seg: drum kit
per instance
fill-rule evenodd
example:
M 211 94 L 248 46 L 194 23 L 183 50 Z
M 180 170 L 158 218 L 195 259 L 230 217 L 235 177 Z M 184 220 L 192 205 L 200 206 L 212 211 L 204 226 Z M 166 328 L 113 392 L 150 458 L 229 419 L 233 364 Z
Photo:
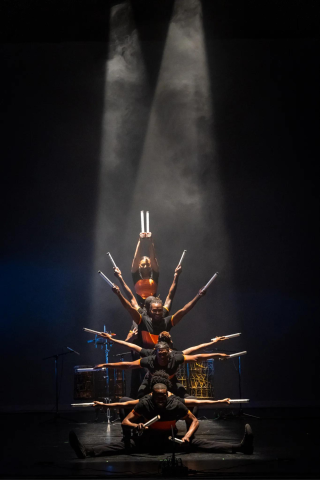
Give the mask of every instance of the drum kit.
M 126 382 L 125 371 L 112 368 L 104 368 L 96 369 L 89 365 L 79 365 L 74 367 L 74 400 L 78 401 L 81 400 L 100 401 L 106 403 L 117 402 L 122 397 L 126 396 Z M 105 363 L 108 363 L 110 351 L 112 347 L 112 340 L 106 338 L 102 338 L 95 334 L 95 338 L 87 343 L 93 343 L 96 349 L 99 345 L 104 350 L 105 356 Z M 109 408 L 105 408 L 97 405 L 95 409 L 96 416 L 95 420 L 98 420 L 99 413 L 103 413 L 107 418 L 108 424 L 116 420 L 111 420 L 111 413 Z M 125 352 L 114 356 L 119 356 L 122 362 L 124 355 L 132 352 Z M 104 325 L 104 333 L 112 333 L 106 331 L 106 327 Z

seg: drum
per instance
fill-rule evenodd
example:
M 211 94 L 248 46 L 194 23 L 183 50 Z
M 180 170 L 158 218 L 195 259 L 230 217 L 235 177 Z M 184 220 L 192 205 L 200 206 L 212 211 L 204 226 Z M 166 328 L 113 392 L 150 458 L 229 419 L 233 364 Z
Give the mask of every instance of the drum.
M 177 377 L 180 383 L 184 385 L 190 395 L 194 396 L 200 399 L 214 399 L 214 359 L 209 359 L 211 360 L 187 364 L 189 363 L 185 363 L 180 366 L 177 373 Z
M 74 400 L 90 399 L 91 400 L 98 400 L 102 398 L 109 398 L 113 401 L 117 401 L 126 394 L 126 388 L 124 371 L 110 368 L 109 369 L 103 368 L 99 370 L 94 370 L 92 366 L 84 365 L 74 367 Z
M 91 366 L 86 365 L 74 366 L 74 400 L 92 399 L 94 398 L 93 381 L 93 370 Z M 82 369 L 80 371 L 77 369 Z

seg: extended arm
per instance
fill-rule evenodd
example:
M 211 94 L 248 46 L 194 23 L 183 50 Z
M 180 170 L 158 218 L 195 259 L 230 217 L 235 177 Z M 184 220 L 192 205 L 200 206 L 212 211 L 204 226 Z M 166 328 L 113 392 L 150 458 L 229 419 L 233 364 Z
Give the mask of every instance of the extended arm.
M 215 343 L 219 341 L 224 339 L 224 337 L 216 337 L 215 339 L 207 343 L 204 343 L 197 346 L 191 347 L 182 351 L 183 354 L 186 355 L 190 355 L 194 352 L 200 349 L 205 348 L 211 346 Z
M 126 283 L 123 278 L 120 269 L 117 267 L 113 267 L 114 271 L 114 275 L 118 278 L 124 290 L 127 297 L 133 308 L 137 309 L 140 307 L 139 306 L 136 299 L 131 290 Z
M 136 400 L 131 400 L 124 402 L 105 403 L 97 401 L 95 401 L 93 402 L 95 406 L 105 406 L 109 408 L 120 408 L 126 406 L 132 406 L 136 405 L 139 401 L 138 399 Z
M 208 359 L 212 359 L 216 357 L 219 358 L 224 359 L 229 358 L 229 355 L 221 353 L 210 353 L 208 354 L 204 354 L 188 355 L 184 355 L 184 361 L 187 362 L 194 362 Z
M 189 442 L 191 437 L 195 433 L 199 426 L 199 423 L 196 417 L 190 412 L 188 412 L 187 417 L 184 418 L 186 422 L 188 430 L 187 431 L 185 435 L 182 439 L 182 441 L 187 442 Z
M 141 257 L 141 238 L 142 238 L 146 237 L 144 233 L 141 234 L 140 234 L 136 249 L 133 260 L 131 270 L 132 273 L 134 273 L 139 269 L 139 265 Z
M 113 342 L 123 345 L 129 348 L 138 352 L 139 354 L 142 349 L 142 347 L 139 347 L 139 346 L 132 343 L 126 342 L 128 341 L 119 340 L 107 333 L 101 332 L 99 336 L 102 337 L 107 338 Z
M 175 294 L 178 282 L 179 276 L 181 272 L 182 268 L 180 264 L 178 267 L 176 267 L 172 285 L 171 286 L 168 294 L 164 304 L 164 308 L 165 308 L 169 311 Z
M 138 324 L 140 323 L 141 316 L 140 315 L 136 309 L 124 298 L 118 286 L 114 285 L 112 288 L 112 290 L 118 297 L 120 301 L 124 307 L 130 314 L 132 319 Z
M 176 313 L 173 315 L 172 322 L 173 326 L 180 322 L 181 319 L 192 309 L 202 296 L 206 294 L 206 291 L 204 291 L 200 290 L 196 297 L 188 303 L 181 309 Z
M 94 368 L 95 369 L 106 367 L 107 368 L 113 368 L 122 370 L 131 369 L 142 368 L 140 365 L 140 359 L 137 360 L 132 362 L 124 362 L 108 363 L 96 365 Z
M 184 402 L 187 407 L 192 407 L 198 405 L 203 405 L 208 406 L 215 405 L 221 403 L 226 403 L 230 404 L 230 398 L 226 398 L 221 400 L 215 400 L 217 401 L 211 400 L 200 400 L 184 398 Z
M 144 427 L 143 424 L 144 423 L 134 423 L 133 420 L 137 421 L 138 418 L 140 418 L 131 411 L 125 418 L 122 422 L 122 425 L 125 426 L 138 429 L 140 431 L 147 429 L 148 429 L 148 427 Z

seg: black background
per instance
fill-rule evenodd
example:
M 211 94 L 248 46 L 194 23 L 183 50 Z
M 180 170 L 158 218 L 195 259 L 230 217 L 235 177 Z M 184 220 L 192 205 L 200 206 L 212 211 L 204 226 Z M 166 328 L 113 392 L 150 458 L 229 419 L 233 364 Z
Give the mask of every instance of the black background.
M 103 186 L 108 203 L 99 208 L 100 162 L 104 151 L 103 120 L 105 105 L 107 65 L 114 53 L 110 52 L 110 12 L 122 2 L 83 1 L 37 2 L 1 1 L 1 156 L 3 165 L 1 259 L 2 295 L 3 394 L 0 400 L 4 408 L 42 408 L 54 403 L 53 361 L 41 359 L 62 350 L 67 345 L 81 352 L 81 356 L 67 355 L 63 363 L 60 402 L 65 405 L 72 403 L 73 365 L 100 363 L 104 353 L 86 342 L 90 338 L 81 327 L 102 328 L 104 324 L 124 339 L 131 321 L 105 283 L 96 280 L 97 266 L 112 278 L 112 271 L 104 252 L 111 251 L 130 286 L 130 265 L 140 228 L 139 210 L 149 208 L 160 265 L 160 294 L 164 298 L 183 248 L 188 250 L 173 308 L 173 312 L 190 300 L 215 271 L 221 272 L 218 279 L 198 305 L 172 333 L 178 349 L 206 341 L 216 335 L 243 332 L 241 337 L 221 346 L 249 352 L 243 359 L 243 396 L 252 399 L 252 405 L 309 405 L 317 403 L 315 378 L 317 370 L 319 329 L 318 276 L 318 207 L 317 154 L 319 71 L 314 8 L 312 4 L 275 2 L 201 2 L 213 121 L 203 127 L 199 117 L 195 128 L 209 139 L 214 139 L 215 155 L 200 154 L 192 166 L 181 157 L 175 166 L 188 198 L 190 181 L 199 186 L 202 216 L 196 219 L 186 202 L 175 201 L 177 178 L 171 175 L 170 161 L 157 162 L 152 177 L 152 194 L 135 190 L 147 127 L 156 91 L 174 2 L 142 0 L 130 2 L 149 84 L 141 93 L 125 82 L 127 97 L 135 96 L 130 115 L 124 118 L 123 137 L 115 139 L 121 163 L 110 171 Z M 216 365 L 216 396 L 237 396 L 237 364 Z M 163 97 L 163 122 L 175 117 L 176 106 L 168 83 L 168 95 Z M 217 213 L 214 192 L 218 180 L 224 210 Z M 176 149 L 177 137 L 163 134 L 168 149 Z M 120 85 L 112 108 L 119 111 L 124 105 L 119 101 L 124 85 Z M 119 29 L 128 20 L 120 15 L 113 21 Z M 105 246 L 96 253 L 97 237 Z M 216 227 L 218 216 L 224 229 Z

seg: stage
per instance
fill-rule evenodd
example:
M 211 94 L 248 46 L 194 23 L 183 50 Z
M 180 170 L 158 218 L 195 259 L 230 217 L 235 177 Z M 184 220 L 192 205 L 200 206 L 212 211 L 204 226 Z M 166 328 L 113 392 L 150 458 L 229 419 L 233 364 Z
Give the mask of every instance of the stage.
M 69 419 L 60 419 L 55 423 L 50 423 L 52 415 L 48 413 L 35 413 L 1 414 L 2 436 L 5 442 L 1 478 L 115 478 L 162 477 L 161 464 L 170 454 L 156 456 L 147 454 L 120 455 L 109 457 L 90 458 L 83 460 L 78 459 L 68 443 L 68 432 L 73 429 L 85 445 L 93 445 L 117 442 L 121 439 L 121 429 L 119 421 L 108 427 L 102 417 L 95 423 L 93 410 L 63 413 Z M 253 455 L 232 454 L 177 453 L 176 458 L 182 460 L 184 466 L 191 470 L 188 476 L 203 478 L 222 478 L 319 478 L 319 428 L 320 424 L 319 411 L 315 409 L 290 409 L 248 409 L 244 411 L 261 417 L 260 419 L 234 416 L 223 418 L 227 410 L 211 410 L 213 419 L 201 419 L 197 437 L 232 442 L 242 438 L 245 423 L 251 423 L 255 438 L 254 443 L 255 449 Z M 178 421 L 179 432 L 183 432 L 185 428 L 184 422 Z M 199 411 L 199 419 L 203 412 Z

